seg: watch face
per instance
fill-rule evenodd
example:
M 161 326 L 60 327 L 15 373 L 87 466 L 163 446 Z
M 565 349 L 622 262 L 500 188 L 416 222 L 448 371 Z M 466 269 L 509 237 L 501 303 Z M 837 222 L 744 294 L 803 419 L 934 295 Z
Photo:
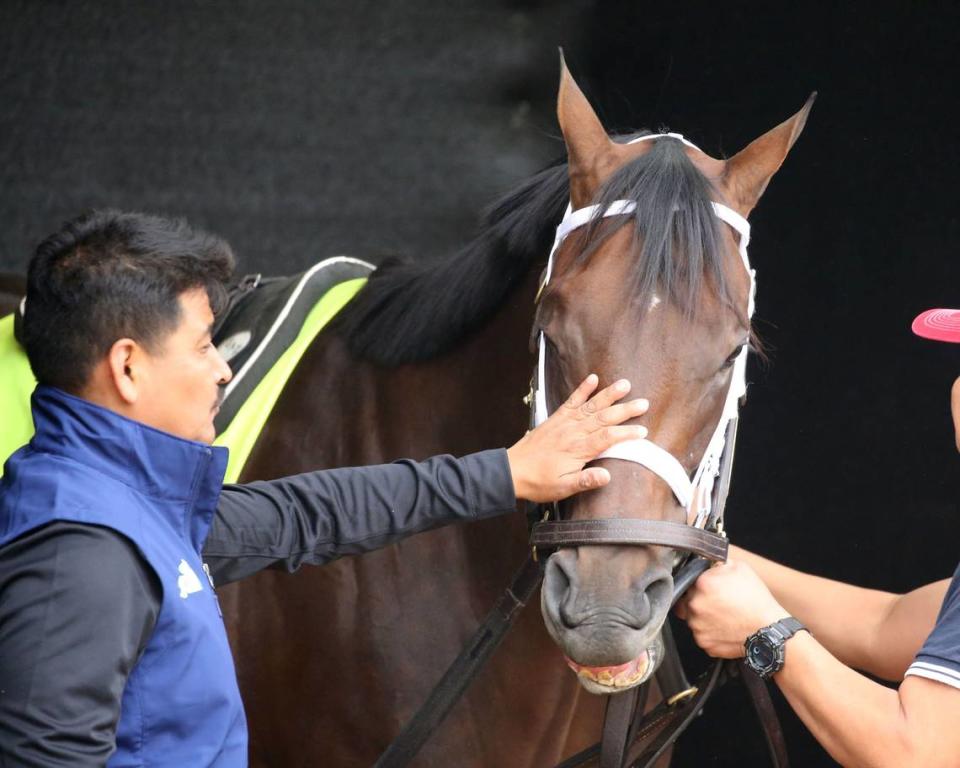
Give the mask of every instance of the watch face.
M 769 668 L 777 661 L 777 655 L 775 649 L 763 638 L 757 638 L 754 642 L 750 644 L 749 652 L 749 656 L 753 666 L 758 669 L 764 670 Z

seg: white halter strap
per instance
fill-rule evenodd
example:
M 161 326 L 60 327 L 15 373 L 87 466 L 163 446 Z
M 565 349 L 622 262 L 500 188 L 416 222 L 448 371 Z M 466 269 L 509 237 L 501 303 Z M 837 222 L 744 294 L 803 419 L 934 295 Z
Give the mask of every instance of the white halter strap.
M 671 488 L 678 502 L 694 519 L 694 526 L 703 527 L 710 517 L 713 485 L 718 473 L 726 439 L 727 425 L 738 416 L 739 403 L 746 390 L 746 364 L 748 351 L 745 347 L 739 354 L 734 364 L 729 388 L 721 416 L 692 481 L 681 463 L 665 449 L 647 439 L 626 441 L 613 446 L 598 457 L 631 461 L 646 467 L 664 480 Z M 636 202 L 629 200 L 617 200 L 601 211 L 599 206 L 590 206 L 574 211 L 569 204 L 566 213 L 558 227 L 547 265 L 541 290 L 551 279 L 555 253 L 569 233 L 597 218 L 631 214 L 636 210 Z M 739 233 L 738 251 L 750 279 L 748 298 L 748 318 L 754 314 L 755 273 L 750 265 L 747 252 L 750 236 L 750 225 L 743 216 L 721 203 L 711 202 L 713 213 Z M 537 426 L 547 419 L 545 364 L 545 344 L 542 331 L 538 337 L 537 379 L 534 394 L 534 421 Z M 633 142 L 669 137 L 680 141 L 692 148 L 698 148 L 679 134 L 667 133 L 640 137 Z

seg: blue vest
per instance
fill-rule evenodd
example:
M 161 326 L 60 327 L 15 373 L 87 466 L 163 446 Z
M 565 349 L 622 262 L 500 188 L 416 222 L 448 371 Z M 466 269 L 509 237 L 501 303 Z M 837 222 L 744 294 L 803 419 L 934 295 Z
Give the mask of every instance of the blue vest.
M 135 544 L 162 584 L 162 602 L 155 629 L 143 654 L 130 675 L 123 694 L 116 749 L 108 766 L 245 766 L 247 762 L 247 729 L 229 645 L 212 586 L 204 571 L 200 553 L 217 504 L 227 460 L 227 450 L 177 438 L 50 387 L 39 386 L 31 397 L 36 433 L 30 443 L 9 457 L 0 486 L 0 546 L 51 521 L 67 521 L 105 526 L 115 530 Z

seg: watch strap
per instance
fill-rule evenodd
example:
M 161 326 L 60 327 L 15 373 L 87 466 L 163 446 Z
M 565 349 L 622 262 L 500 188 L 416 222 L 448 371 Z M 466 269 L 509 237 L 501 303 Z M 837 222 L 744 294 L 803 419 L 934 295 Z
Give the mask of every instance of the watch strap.
M 809 631 L 801 622 L 794 617 L 787 617 L 762 628 L 748 638 L 744 644 L 746 654 L 745 663 L 747 667 L 764 679 L 768 679 L 783 668 L 785 660 L 785 643 L 797 632 L 803 630 Z M 771 664 L 767 665 L 757 664 L 752 654 L 753 643 L 764 642 L 772 645 L 775 657 Z
M 790 616 L 773 623 L 769 627 L 776 630 L 784 642 L 799 631 L 804 630 L 809 631 L 805 625 L 794 617 Z

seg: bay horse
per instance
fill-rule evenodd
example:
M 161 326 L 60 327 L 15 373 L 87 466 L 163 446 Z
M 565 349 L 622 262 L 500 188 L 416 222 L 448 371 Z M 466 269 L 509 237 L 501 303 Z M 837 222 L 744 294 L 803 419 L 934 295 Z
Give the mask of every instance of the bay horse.
M 748 216 L 801 132 L 812 102 L 728 160 L 715 159 L 668 136 L 631 145 L 611 141 L 564 65 L 557 108 L 569 162 L 541 171 L 491 208 L 477 237 L 456 255 L 439 263 L 386 262 L 303 357 L 251 455 L 241 480 L 261 479 L 323 467 L 363 464 L 448 452 L 458 454 L 513 442 L 529 424 L 523 399 L 534 363 L 530 339 L 542 329 L 549 348 L 547 397 L 552 406 L 591 370 L 599 374 L 602 386 L 622 376 L 632 380 L 634 395 L 650 398 L 649 437 L 693 471 L 719 418 L 733 358 L 751 337 L 746 308 L 749 280 L 738 254 L 736 234 L 713 216 L 711 200 Z M 526 521 L 518 515 L 424 533 L 378 551 L 289 574 L 268 570 L 223 590 L 224 607 L 251 729 L 251 763 L 255 766 L 370 766 L 416 709 L 501 592 L 528 549 Z M 547 561 L 541 615 L 528 610 L 416 761 L 417 766 L 549 766 L 597 740 L 603 710 L 602 683 L 569 673 L 568 661 L 582 668 L 633 663 L 653 644 L 668 613 L 673 552 L 662 547 L 607 546 L 560 549 Z M 638 464 L 603 459 L 614 479 L 606 489 L 580 495 L 563 507 L 565 518 L 639 517 L 679 521 L 686 516 L 666 484 Z M 569 198 L 574 209 L 626 198 L 636 202 L 636 212 L 589 225 L 570 237 L 557 252 L 553 278 L 535 304 L 543 264 Z
M 305 354 L 278 402 L 245 467 L 241 482 L 316 469 L 471 451 L 513 443 L 528 426 L 527 393 L 534 364 L 530 341 L 543 331 L 548 350 L 546 401 L 552 406 L 591 370 L 599 374 L 601 387 L 622 376 L 632 380 L 634 395 L 650 399 L 649 437 L 693 471 L 720 416 L 732 358 L 751 337 L 745 307 L 749 286 L 732 229 L 716 221 L 709 203 L 718 201 L 747 217 L 802 130 L 811 103 L 728 160 L 717 160 L 667 135 L 634 144 L 611 141 L 564 65 L 557 112 L 569 159 L 527 180 L 490 209 L 478 234 L 461 252 L 439 263 L 386 262 Z M 248 717 L 251 766 L 371 766 L 407 721 L 490 608 L 527 552 L 527 521 L 519 514 L 424 533 L 377 551 L 289 574 L 271 568 L 220 591 Z M 417 766 L 549 766 L 597 741 L 604 707 L 604 681 L 570 671 L 634 665 L 655 644 L 668 610 L 673 552 L 662 547 L 594 546 L 561 548 L 547 560 L 540 613 L 525 610 L 498 651 L 415 760 Z M 562 505 L 561 516 L 573 519 L 627 517 L 682 521 L 685 513 L 664 482 L 639 465 L 603 458 L 614 482 Z M 568 202 L 575 209 L 622 199 L 636 202 L 636 211 L 583 226 L 558 248 L 551 282 L 541 286 L 541 271 Z M 13 284 L 0 309 L 9 312 L 20 298 Z M 644 683 L 656 664 L 649 664 L 629 685 Z

